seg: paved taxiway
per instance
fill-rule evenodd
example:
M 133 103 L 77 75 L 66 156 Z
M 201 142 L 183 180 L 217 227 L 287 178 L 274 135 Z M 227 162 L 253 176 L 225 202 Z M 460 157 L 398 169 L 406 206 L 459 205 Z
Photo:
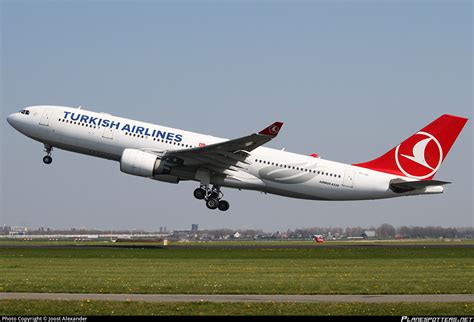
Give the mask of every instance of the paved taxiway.
M 294 245 L 288 244 L 277 245 L 273 244 L 265 245 L 264 243 L 256 245 L 215 244 L 209 243 L 199 244 L 188 245 L 184 244 L 163 246 L 164 245 L 146 245 L 142 244 L 138 245 L 123 244 L 93 245 L 85 245 L 81 244 L 73 245 L 30 245 L 26 244 L 22 245 L 10 245 L 6 244 L 0 245 L 0 248 L 29 249 L 29 248 L 46 249 L 67 249 L 90 248 L 112 248 L 135 249 L 311 249 L 315 248 L 334 249 L 368 248 L 474 248 L 474 244 L 399 244 L 395 243 L 391 244 L 354 244 L 350 245 L 346 244 L 341 245 L 319 244 L 298 244 Z
M 200 301 L 213 302 L 297 302 L 301 303 L 342 302 L 385 303 L 412 302 L 474 302 L 474 294 L 439 294 L 435 295 L 429 294 L 403 295 L 217 295 L 195 294 L 90 294 L 68 293 L 8 293 L 4 292 L 0 294 L 0 300 L 26 299 L 29 300 L 78 300 L 121 301 L 163 302 L 200 302 Z

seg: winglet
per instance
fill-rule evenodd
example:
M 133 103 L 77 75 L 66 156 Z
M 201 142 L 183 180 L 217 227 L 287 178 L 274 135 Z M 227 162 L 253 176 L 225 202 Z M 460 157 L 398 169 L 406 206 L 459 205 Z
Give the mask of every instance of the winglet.
M 276 137 L 283 125 L 283 123 L 281 122 L 276 122 L 274 123 L 258 133 L 261 135 L 265 135 L 273 137 Z

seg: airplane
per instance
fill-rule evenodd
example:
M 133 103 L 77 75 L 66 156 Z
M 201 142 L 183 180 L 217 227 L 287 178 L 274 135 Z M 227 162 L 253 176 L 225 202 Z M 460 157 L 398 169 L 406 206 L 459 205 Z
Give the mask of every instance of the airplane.
M 176 184 L 182 181 L 196 181 L 200 186 L 194 190 L 194 197 L 205 202 L 207 208 L 226 211 L 230 208 L 229 202 L 223 199 L 222 187 L 256 191 L 294 198 L 331 201 L 366 200 L 442 193 L 447 182 L 432 179 L 436 173 L 468 119 L 454 115 L 444 114 L 381 156 L 365 163 L 345 164 L 322 159 L 317 154 L 303 155 L 261 146 L 276 138 L 283 126 L 283 122 L 275 122 L 259 132 L 231 140 L 128 119 L 78 108 L 45 105 L 27 107 L 7 117 L 8 123 L 24 135 L 43 144 L 45 153 L 43 160 L 44 164 L 51 164 L 53 147 L 119 162 L 120 170 L 128 174 Z

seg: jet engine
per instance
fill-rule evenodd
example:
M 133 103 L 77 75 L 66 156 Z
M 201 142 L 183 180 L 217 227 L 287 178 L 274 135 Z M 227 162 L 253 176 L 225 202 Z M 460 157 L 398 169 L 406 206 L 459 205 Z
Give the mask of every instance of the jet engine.
M 159 157 L 152 153 L 147 152 L 135 149 L 125 149 L 122 154 L 120 162 L 120 170 L 125 173 L 137 176 L 152 178 L 158 175 L 165 175 L 170 174 L 172 166 L 177 166 L 178 164 L 175 159 L 170 160 L 157 158 Z

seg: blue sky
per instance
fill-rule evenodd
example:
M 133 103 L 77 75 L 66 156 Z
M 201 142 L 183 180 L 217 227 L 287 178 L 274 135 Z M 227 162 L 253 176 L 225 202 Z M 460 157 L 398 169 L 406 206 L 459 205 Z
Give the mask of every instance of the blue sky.
M 258 228 L 269 230 L 316 226 L 376 226 L 386 222 L 395 225 L 473 226 L 472 182 L 473 178 L 472 119 L 467 125 L 437 175 L 437 179 L 453 182 L 442 195 L 402 198 L 391 200 L 331 203 L 290 199 L 253 192 L 224 191 L 232 207 L 228 213 L 212 212 L 191 196 L 197 183 L 167 184 L 121 174 L 117 163 L 57 150 L 51 167 L 42 164 L 42 146 L 16 132 L 5 120 L 7 115 L 25 106 L 43 104 L 76 106 L 183 129 L 230 138 L 249 134 L 276 120 L 285 121 L 283 132 L 268 146 L 305 154 L 317 153 L 326 159 L 350 163 L 366 161 L 385 152 L 445 112 L 472 118 L 472 5 L 471 1 L 297 2 L 230 1 L 226 2 L 101 1 L 1 1 L 2 110 L 1 127 L 1 224 L 33 226 L 116 228 L 187 228 L 195 222 L 202 228 Z

